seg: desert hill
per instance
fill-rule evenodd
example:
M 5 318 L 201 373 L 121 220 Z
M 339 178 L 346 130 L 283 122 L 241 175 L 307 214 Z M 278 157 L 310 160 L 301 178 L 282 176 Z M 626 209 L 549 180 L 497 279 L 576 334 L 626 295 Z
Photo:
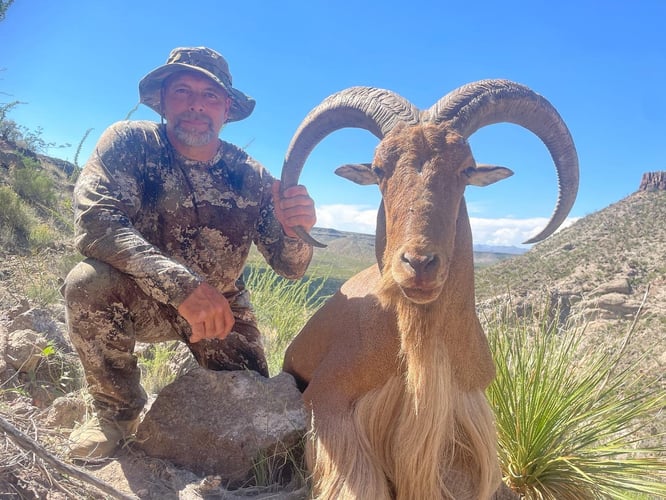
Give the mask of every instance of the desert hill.
M 529 252 L 480 270 L 476 274 L 477 300 L 481 307 L 490 307 L 510 295 L 514 308 L 528 315 L 545 299 L 560 308 L 562 322 L 576 315 L 587 324 L 586 335 L 588 341 L 602 345 L 609 340 L 623 338 L 633 324 L 633 331 L 626 355 L 628 365 L 641 361 L 648 373 L 663 374 L 666 363 L 666 223 L 666 172 L 645 173 L 636 192 L 606 208 L 585 217 L 532 248 Z

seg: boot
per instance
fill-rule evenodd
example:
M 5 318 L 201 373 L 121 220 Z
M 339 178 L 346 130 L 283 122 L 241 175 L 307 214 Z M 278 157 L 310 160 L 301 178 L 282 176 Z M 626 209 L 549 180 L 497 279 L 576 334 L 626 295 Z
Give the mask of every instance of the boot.
M 135 433 L 140 420 L 137 416 L 137 419 L 124 421 L 101 419 L 95 416 L 83 425 L 72 432 L 70 436 L 70 443 L 69 458 L 73 460 L 89 461 L 100 460 L 112 456 L 120 445 L 120 441 Z

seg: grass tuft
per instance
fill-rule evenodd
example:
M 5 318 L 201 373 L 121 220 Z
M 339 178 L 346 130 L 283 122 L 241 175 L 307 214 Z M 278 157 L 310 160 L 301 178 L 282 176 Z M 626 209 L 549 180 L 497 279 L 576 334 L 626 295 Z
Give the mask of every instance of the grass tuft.
M 270 375 L 278 374 L 281 369 L 285 349 L 294 337 L 325 299 L 320 293 L 327 279 L 307 277 L 297 281 L 292 281 L 284 279 L 267 267 L 249 266 L 246 271 L 245 281 L 254 305 L 260 331 L 263 333 Z
M 171 362 L 177 349 L 178 341 L 172 341 L 168 342 L 160 342 L 152 344 L 138 357 L 138 363 L 141 370 L 141 384 L 148 394 L 158 394 L 165 387 L 176 379 L 177 374 L 173 369 Z

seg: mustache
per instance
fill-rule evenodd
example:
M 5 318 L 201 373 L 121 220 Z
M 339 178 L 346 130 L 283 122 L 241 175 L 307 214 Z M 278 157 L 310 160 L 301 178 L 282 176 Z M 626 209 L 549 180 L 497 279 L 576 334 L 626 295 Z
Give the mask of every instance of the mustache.
M 205 121 L 208 125 L 212 125 L 212 121 L 207 115 L 193 111 L 187 111 L 180 114 L 176 117 L 177 122 L 186 121 Z

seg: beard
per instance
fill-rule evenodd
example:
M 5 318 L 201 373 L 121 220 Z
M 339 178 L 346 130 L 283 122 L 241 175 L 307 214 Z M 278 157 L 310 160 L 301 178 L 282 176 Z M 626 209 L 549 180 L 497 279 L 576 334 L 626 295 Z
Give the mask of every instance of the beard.
M 206 145 L 217 138 L 219 133 L 214 130 L 212 126 L 212 121 L 206 116 L 202 114 L 194 112 L 186 112 L 176 116 L 175 123 L 173 130 L 176 138 L 188 146 L 195 147 Z M 206 121 L 208 124 L 208 130 L 202 131 L 187 129 L 182 126 L 182 120 L 195 120 Z

